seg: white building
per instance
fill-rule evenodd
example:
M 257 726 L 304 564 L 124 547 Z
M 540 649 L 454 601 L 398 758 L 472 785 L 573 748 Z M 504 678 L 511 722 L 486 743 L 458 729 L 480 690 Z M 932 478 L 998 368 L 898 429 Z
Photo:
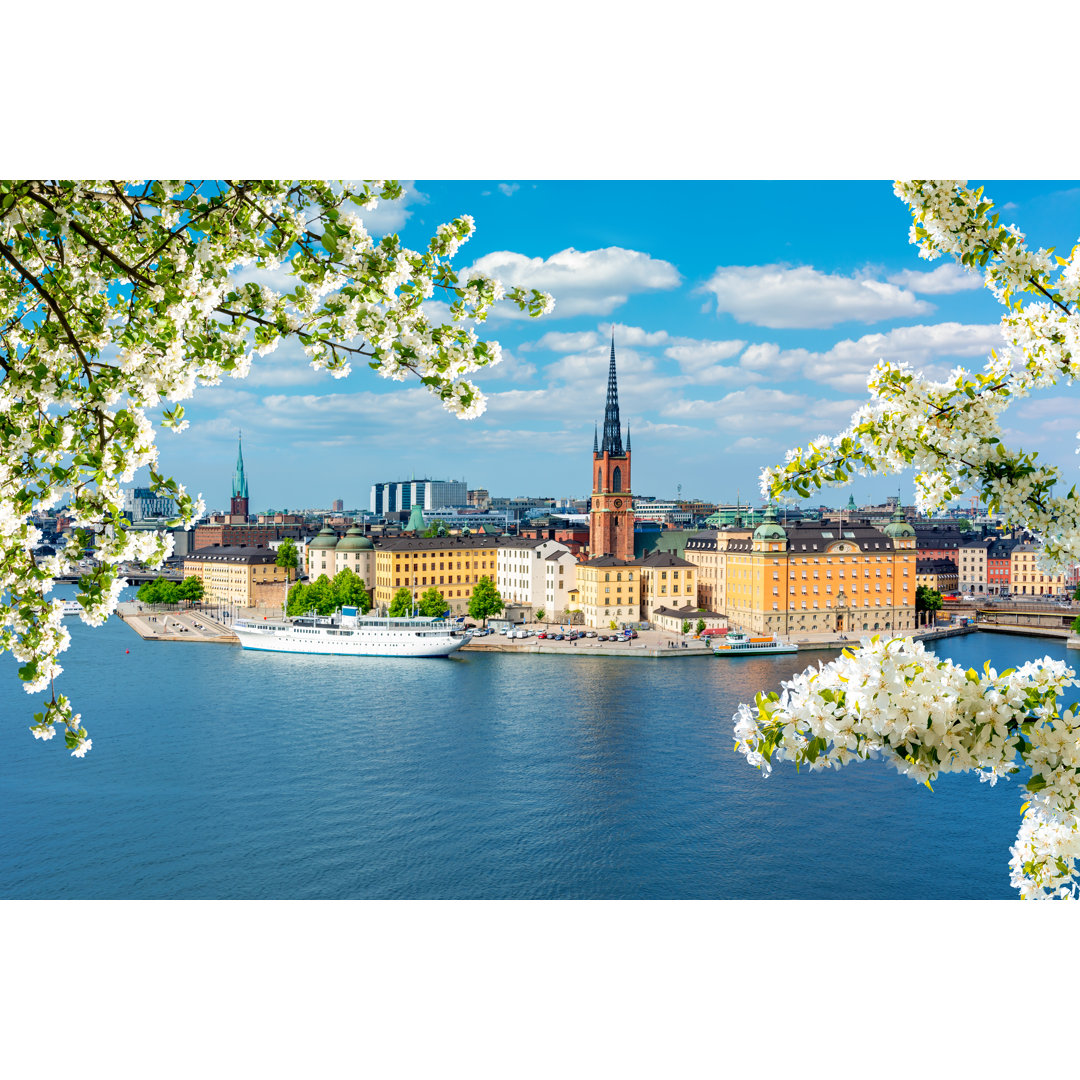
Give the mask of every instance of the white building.
M 496 586 L 505 603 L 529 605 L 534 611 L 542 607 L 550 619 L 567 607 L 569 591 L 576 587 L 575 569 L 576 559 L 567 546 L 555 540 L 515 538 L 507 537 L 500 540 L 497 550 L 497 565 Z
M 476 510 L 469 512 L 455 507 L 442 506 L 432 510 L 423 510 L 422 514 L 425 525 L 429 525 L 437 520 L 443 522 L 448 529 L 468 528 L 472 531 L 478 531 L 484 526 L 494 526 L 504 532 L 509 525 L 510 515 L 504 512 L 489 511 L 485 512 Z
M 123 489 L 123 509 L 132 523 L 153 519 L 172 518 L 176 516 L 176 503 L 171 497 L 158 495 L 149 488 Z

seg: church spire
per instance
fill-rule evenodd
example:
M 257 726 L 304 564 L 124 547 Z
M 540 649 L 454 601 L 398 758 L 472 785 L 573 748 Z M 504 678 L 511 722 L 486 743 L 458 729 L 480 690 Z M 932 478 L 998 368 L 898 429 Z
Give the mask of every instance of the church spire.
M 597 429 L 597 425 L 594 421 L 594 445 L 593 450 L 594 454 L 598 454 L 599 450 Z
M 629 454 L 631 451 L 630 428 L 629 424 L 627 425 L 626 440 L 626 452 Z
M 622 456 L 623 452 L 618 400 L 614 337 L 614 328 L 612 328 L 610 359 L 604 427 L 604 434 L 600 452 L 608 453 L 614 456 Z
M 233 478 L 232 489 L 232 497 L 248 499 L 248 488 L 244 468 L 242 453 L 242 432 L 238 434 L 238 456 Z

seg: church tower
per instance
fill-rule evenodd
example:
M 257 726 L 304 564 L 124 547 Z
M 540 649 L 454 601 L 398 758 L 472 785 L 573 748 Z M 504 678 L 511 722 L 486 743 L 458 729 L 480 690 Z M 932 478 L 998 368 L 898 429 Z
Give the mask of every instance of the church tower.
M 590 521 L 590 560 L 606 554 L 630 562 L 634 557 L 634 526 L 633 497 L 631 493 L 631 459 L 629 430 L 624 451 L 620 424 L 613 330 L 612 335 L 603 438 L 598 448 L 595 433 L 592 465 L 593 481 Z
M 241 436 L 238 436 L 238 456 L 232 484 L 232 494 L 230 510 L 230 517 L 239 517 L 246 522 L 248 515 L 248 487 L 244 470 Z

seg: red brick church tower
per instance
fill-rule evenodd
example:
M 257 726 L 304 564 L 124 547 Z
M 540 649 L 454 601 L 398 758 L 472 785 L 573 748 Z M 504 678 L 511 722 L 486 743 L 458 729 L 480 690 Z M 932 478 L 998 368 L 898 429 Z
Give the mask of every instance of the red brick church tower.
M 633 497 L 631 493 L 631 458 L 629 429 L 624 453 L 620 423 L 615 361 L 614 332 L 612 336 L 603 440 L 599 447 L 594 430 L 593 466 L 593 491 L 591 503 L 589 558 L 593 559 L 606 555 L 629 561 L 634 559 L 634 526 Z

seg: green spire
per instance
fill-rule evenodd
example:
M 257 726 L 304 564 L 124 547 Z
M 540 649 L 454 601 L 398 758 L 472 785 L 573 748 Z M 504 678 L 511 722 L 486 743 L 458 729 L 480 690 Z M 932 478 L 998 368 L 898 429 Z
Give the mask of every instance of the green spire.
M 232 497 L 237 497 L 248 498 L 248 488 L 244 470 L 244 465 L 242 455 L 242 432 L 238 437 L 238 456 L 232 484 Z

